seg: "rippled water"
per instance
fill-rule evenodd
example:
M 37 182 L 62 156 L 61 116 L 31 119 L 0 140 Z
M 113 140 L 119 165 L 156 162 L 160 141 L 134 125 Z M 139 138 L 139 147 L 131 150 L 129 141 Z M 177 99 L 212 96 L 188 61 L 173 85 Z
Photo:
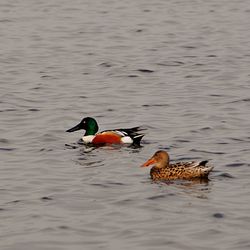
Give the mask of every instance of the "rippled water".
M 250 132 L 250 46 L 250 8 L 249 1 L 218 0 L 204 1 L 165 0 L 109 1 L 13 1 L 1 0 L 0 5 L 0 91 L 1 95 L 0 148 L 1 157 L 0 180 L 0 247 L 5 250 L 47 249 L 203 249 L 249 249 L 250 211 Z M 153 183 L 149 178 L 149 170 L 138 167 L 159 148 L 168 150 L 173 160 L 209 159 L 215 168 L 208 183 L 183 182 L 163 183 Z M 69 134 L 64 131 L 79 122 L 84 116 L 93 116 L 98 120 L 101 130 L 120 127 L 147 126 L 142 148 L 99 148 L 90 152 L 75 143 L 83 133 L 79 132 Z

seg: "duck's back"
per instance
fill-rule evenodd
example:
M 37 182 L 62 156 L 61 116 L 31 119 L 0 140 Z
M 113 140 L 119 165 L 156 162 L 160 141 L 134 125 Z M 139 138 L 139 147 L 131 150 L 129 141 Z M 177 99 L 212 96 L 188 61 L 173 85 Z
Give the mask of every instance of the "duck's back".
M 161 168 L 153 167 L 150 172 L 151 178 L 154 180 L 166 180 L 185 179 L 206 178 L 207 178 L 209 173 L 212 171 L 213 167 L 209 166 L 205 166 L 208 161 L 203 161 L 201 162 L 180 162 L 172 164 L 165 168 Z

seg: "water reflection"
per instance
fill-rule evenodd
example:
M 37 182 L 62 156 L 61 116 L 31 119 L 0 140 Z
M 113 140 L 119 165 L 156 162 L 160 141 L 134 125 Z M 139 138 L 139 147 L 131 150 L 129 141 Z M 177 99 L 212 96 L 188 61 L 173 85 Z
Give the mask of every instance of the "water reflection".
M 160 186 L 159 187 L 163 188 L 167 186 L 171 186 L 175 188 L 177 188 L 178 191 L 180 191 L 186 195 L 188 195 L 202 199 L 208 199 L 207 195 L 211 192 L 211 187 L 212 187 L 210 179 L 195 179 L 191 180 L 185 180 L 165 181 L 156 181 L 158 182 L 152 181 L 152 183 L 156 183 Z

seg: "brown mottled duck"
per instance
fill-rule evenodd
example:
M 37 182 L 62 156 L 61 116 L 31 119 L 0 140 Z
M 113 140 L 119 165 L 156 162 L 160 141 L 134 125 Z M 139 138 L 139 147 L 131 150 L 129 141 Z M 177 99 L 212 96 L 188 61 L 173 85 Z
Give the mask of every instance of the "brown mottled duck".
M 174 180 L 179 179 L 190 180 L 200 178 L 205 178 L 207 179 L 210 172 L 212 171 L 213 167 L 211 166 L 206 166 L 206 165 L 208 161 L 202 161 L 182 162 L 170 163 L 169 160 L 169 156 L 167 152 L 162 150 L 156 152 L 153 156 L 142 165 L 142 167 L 146 167 L 151 165 L 154 164 L 150 171 L 150 175 L 153 180 Z

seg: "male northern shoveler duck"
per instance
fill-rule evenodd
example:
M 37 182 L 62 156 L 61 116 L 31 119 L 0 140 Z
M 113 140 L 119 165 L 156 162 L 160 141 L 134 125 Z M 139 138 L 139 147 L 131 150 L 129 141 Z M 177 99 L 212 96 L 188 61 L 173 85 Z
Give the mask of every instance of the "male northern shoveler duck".
M 81 141 L 87 144 L 97 145 L 114 144 L 131 144 L 135 145 L 140 146 L 140 142 L 144 134 L 138 133 L 139 131 L 144 130 L 140 127 L 135 127 L 126 129 L 122 129 L 106 130 L 102 132 L 97 133 L 98 129 L 98 125 L 95 119 L 91 117 L 86 117 L 78 124 L 72 128 L 67 130 L 66 132 L 73 132 L 78 130 L 83 129 L 86 131 L 84 135 L 81 139 Z
M 144 163 L 141 167 L 146 167 L 155 164 L 151 169 L 150 171 L 150 175 L 153 180 L 169 180 L 184 179 L 188 180 L 200 178 L 208 178 L 208 174 L 212 171 L 213 167 L 209 166 L 205 166 L 208 161 L 203 161 L 199 162 L 195 161 L 189 162 L 179 162 L 170 164 L 169 161 L 169 156 L 167 152 L 162 150 L 160 150 L 155 153 L 151 158 Z

